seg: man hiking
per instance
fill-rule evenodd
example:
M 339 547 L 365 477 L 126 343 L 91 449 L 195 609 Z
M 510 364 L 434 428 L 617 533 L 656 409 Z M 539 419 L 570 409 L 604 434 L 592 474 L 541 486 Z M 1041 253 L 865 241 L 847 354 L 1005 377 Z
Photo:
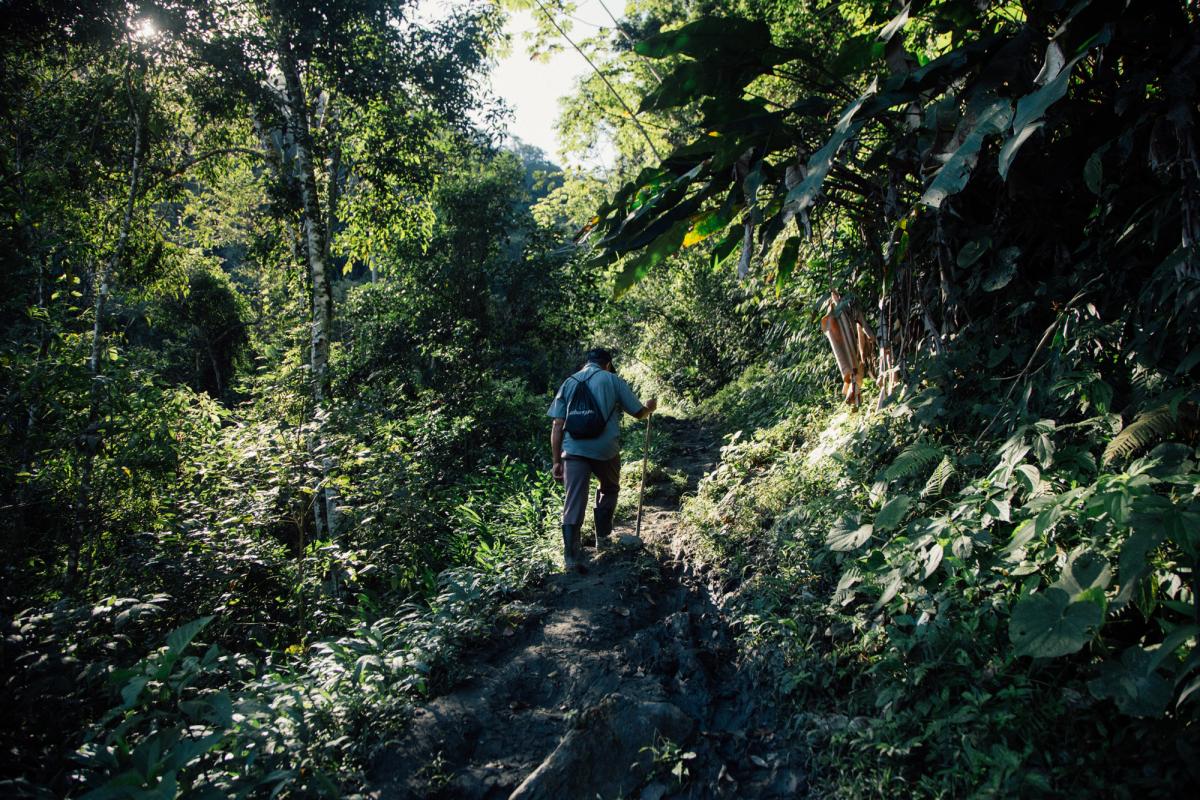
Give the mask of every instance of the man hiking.
M 624 380 L 614 373 L 611 354 L 605 349 L 597 348 L 587 351 L 585 366 L 563 382 L 547 413 L 552 419 L 551 441 L 554 478 L 565 482 L 566 493 L 562 521 L 565 565 L 568 571 L 585 572 L 581 550 L 581 529 L 592 473 L 600 480 L 594 510 L 597 546 L 607 542 L 612 530 L 619 489 L 620 461 L 620 423 L 617 406 L 639 420 L 649 416 L 658 406 L 655 398 L 643 405 Z

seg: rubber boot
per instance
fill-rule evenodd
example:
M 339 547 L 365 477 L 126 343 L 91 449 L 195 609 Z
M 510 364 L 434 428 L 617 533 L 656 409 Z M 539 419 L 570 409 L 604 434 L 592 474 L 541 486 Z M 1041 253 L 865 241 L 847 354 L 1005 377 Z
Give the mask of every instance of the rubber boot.
M 564 560 L 566 571 L 584 574 L 588 571 L 582 562 L 581 543 L 581 525 L 574 525 L 562 524 L 564 548 Z
M 598 508 L 594 508 L 595 538 L 597 551 L 611 546 L 615 508 Z

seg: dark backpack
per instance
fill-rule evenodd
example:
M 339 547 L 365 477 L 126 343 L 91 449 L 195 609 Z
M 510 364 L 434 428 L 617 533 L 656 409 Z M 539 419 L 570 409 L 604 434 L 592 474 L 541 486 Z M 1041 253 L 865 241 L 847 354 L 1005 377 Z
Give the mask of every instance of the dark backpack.
M 598 437 L 605 429 L 612 412 L 605 416 L 601 411 L 587 383 L 599 372 L 597 370 L 583 382 L 572 376 L 568 379 L 575 381 L 577 385 L 567 406 L 565 429 L 574 439 L 589 439 Z

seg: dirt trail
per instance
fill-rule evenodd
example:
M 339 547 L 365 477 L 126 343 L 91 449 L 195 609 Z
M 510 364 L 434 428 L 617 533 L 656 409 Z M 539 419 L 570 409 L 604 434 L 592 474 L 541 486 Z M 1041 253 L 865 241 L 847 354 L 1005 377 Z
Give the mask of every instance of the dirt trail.
M 418 709 L 406 734 L 379 753 L 366 795 L 378 798 L 446 798 L 531 800 L 535 798 L 790 798 L 803 788 L 803 777 L 775 738 L 771 709 L 736 668 L 732 640 L 720 612 L 701 583 L 662 556 L 677 526 L 678 500 L 668 485 L 648 486 L 642 533 L 646 548 L 632 540 L 633 522 L 616 527 L 626 544 L 592 556 L 588 575 L 554 575 L 537 593 L 538 619 L 517 635 L 484 651 L 472 665 L 476 671 L 453 690 Z M 695 422 L 656 417 L 655 426 L 672 441 L 665 466 L 686 473 L 689 493 L 715 461 L 719 441 Z M 671 774 L 680 764 L 687 772 L 681 779 Z

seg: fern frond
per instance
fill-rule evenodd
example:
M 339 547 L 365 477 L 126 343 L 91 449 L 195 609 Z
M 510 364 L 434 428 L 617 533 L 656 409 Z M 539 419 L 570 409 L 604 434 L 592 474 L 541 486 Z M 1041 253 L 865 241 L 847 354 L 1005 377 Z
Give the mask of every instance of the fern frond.
M 1134 403 L 1140 405 L 1149 400 L 1161 395 L 1164 385 L 1164 376 L 1158 371 L 1139 366 L 1134 369 L 1130 379 Z
M 1169 437 L 1194 438 L 1200 426 L 1200 415 L 1195 404 L 1186 403 L 1179 406 L 1177 410 L 1172 410 L 1170 404 L 1164 404 L 1139 414 L 1135 420 L 1119 432 L 1106 446 L 1103 456 L 1103 462 L 1106 466 L 1117 459 L 1129 457 L 1153 443 Z
M 881 474 L 882 479 L 889 482 L 897 479 L 909 477 L 927 468 L 931 464 L 941 458 L 943 454 L 941 447 L 918 441 L 911 444 L 904 448 L 892 463 Z
M 936 497 L 942 494 L 950 480 L 957 473 L 956 466 L 948 455 L 943 457 L 941 461 L 927 480 L 921 493 L 922 497 Z
M 857 593 L 855 585 L 863 582 L 867 576 L 857 567 L 851 567 L 842 574 L 834 594 L 830 601 L 837 607 L 843 606 L 850 602 Z

